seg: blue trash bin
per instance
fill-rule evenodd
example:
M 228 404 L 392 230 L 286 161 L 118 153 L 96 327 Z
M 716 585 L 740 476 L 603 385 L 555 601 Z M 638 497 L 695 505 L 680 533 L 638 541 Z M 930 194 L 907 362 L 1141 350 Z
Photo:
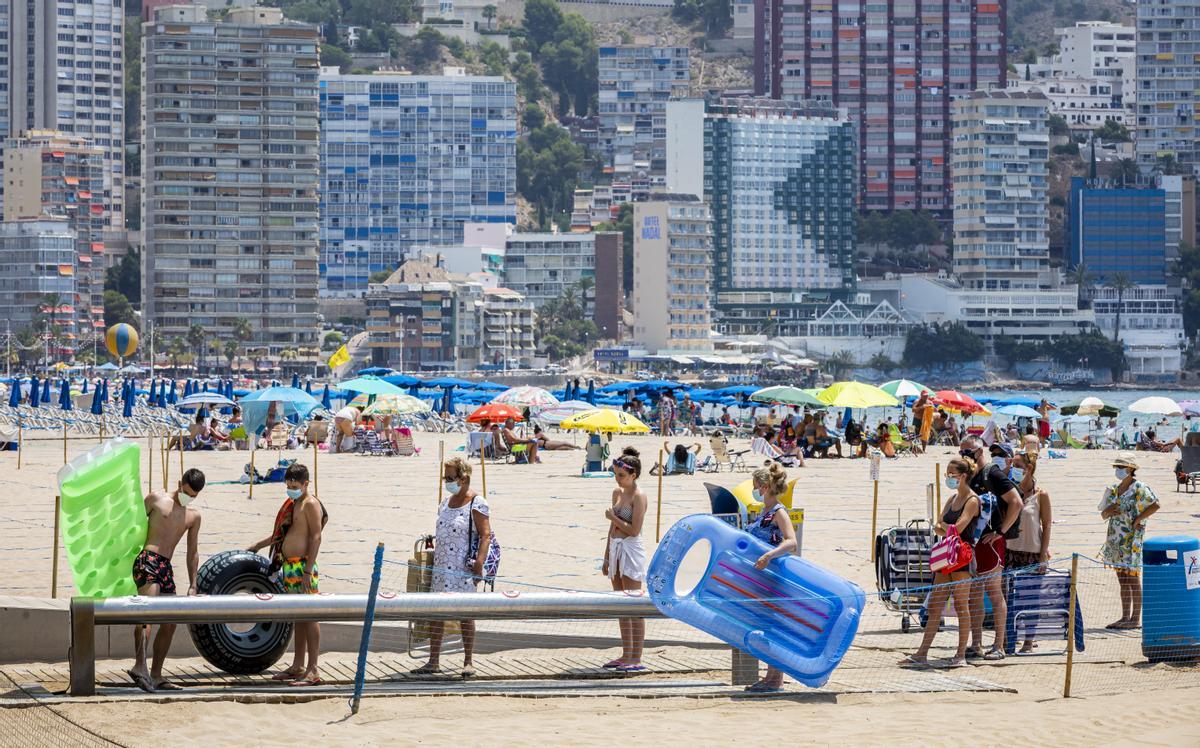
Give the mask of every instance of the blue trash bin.
M 1143 546 L 1143 627 L 1142 652 L 1152 662 L 1200 659 L 1200 589 L 1187 589 L 1188 570 L 1186 564 L 1200 564 L 1200 539 L 1188 536 L 1175 535 L 1146 539 Z

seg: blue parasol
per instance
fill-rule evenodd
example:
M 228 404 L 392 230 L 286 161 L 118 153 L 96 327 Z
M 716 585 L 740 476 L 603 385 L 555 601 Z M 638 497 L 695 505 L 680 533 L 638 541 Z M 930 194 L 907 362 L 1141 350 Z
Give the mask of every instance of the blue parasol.
M 332 407 L 330 391 L 330 387 L 328 383 L 325 383 L 324 389 L 321 400 L 321 406 L 327 410 L 332 410 Z
M 60 408 L 65 411 L 69 411 L 72 410 L 72 402 L 70 390 L 70 383 L 65 378 L 61 382 L 59 401 Z
M 312 382 L 311 378 L 307 378 L 305 383 L 305 387 L 304 389 L 307 394 L 312 394 Z
M 294 373 L 293 376 L 291 386 L 294 389 L 299 389 L 299 378 L 298 373 Z
M 168 404 L 175 404 L 178 398 L 177 391 L 177 384 L 175 380 L 172 380 L 169 394 L 167 400 Z
M 341 383 L 337 386 L 344 391 L 372 395 L 401 395 L 408 394 L 401 387 L 374 376 L 361 376 Z
M 10 380 L 10 387 L 9 406 L 15 408 L 19 406 L 21 394 L 21 381 L 15 378 Z
M 44 380 L 41 398 L 41 403 L 49 403 L 51 400 L 51 385 L 50 378 L 48 377 Z
M 40 399 L 40 383 L 36 375 L 32 375 L 31 378 L 31 383 L 29 399 L 29 403 L 31 407 L 37 407 Z
M 264 428 L 271 403 L 276 403 L 278 416 L 285 418 L 295 415 L 301 417 L 307 416 L 311 411 L 321 405 L 316 399 L 298 388 L 282 387 L 275 386 L 256 391 L 242 399 L 241 404 L 244 415 L 244 423 L 248 433 L 258 433 Z
M 88 394 L 88 388 L 89 380 L 85 377 L 83 380 L 81 394 Z
M 584 399 L 591 404 L 595 404 L 596 398 L 595 384 L 593 379 L 588 379 L 588 389 L 586 397 Z
M 133 401 L 132 397 L 127 397 L 124 402 L 123 413 L 124 418 L 131 418 L 133 411 Z

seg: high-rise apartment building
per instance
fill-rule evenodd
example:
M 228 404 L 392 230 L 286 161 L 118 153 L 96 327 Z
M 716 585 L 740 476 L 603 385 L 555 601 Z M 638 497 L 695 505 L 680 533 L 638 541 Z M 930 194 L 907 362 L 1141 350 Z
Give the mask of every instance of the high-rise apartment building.
M 755 93 L 790 100 L 826 100 L 845 108 L 858 129 L 860 193 L 858 207 L 868 210 L 921 209 L 943 213 L 952 207 L 949 143 L 951 102 L 976 90 L 1006 86 L 1005 3 L 961 0 L 897 0 L 882 3 L 805 0 L 761 0 L 756 6 Z
M 1135 98 L 1136 65 L 1135 58 L 1136 33 L 1134 27 L 1103 21 L 1081 21 L 1070 27 L 1056 28 L 1055 33 L 1058 40 L 1059 52 L 1053 64 L 1067 77 L 1093 78 L 1110 82 L 1115 96 L 1127 107 Z
M 0 4 L 0 28 L 6 33 L 0 43 L 0 138 L 16 137 L 28 130 L 58 131 L 87 139 L 103 150 L 103 187 L 95 192 L 104 199 L 107 225 L 115 229 L 124 229 L 124 10 L 120 0 L 14 0 Z
M 13 334 L 31 326 L 37 313 L 44 314 L 66 336 L 76 337 L 76 317 L 68 313 L 57 316 L 57 310 L 64 305 L 70 306 L 75 295 L 75 272 L 77 260 L 74 235 L 65 219 L 37 219 L 0 222 L 0 315 Z M 74 351 L 75 345 L 65 345 L 67 349 Z
M 63 298 L 76 322 L 76 333 L 81 344 L 86 344 L 88 339 L 104 332 L 104 241 L 108 223 L 104 193 L 105 175 L 105 150 L 85 138 L 52 131 L 33 130 L 5 142 L 3 177 L 4 190 L 3 217 L 8 222 L 51 217 L 64 219 L 75 238 L 76 255 L 72 298 Z
M 710 98 L 706 101 L 684 100 L 667 105 L 668 189 L 679 194 L 702 184 L 704 198 L 713 212 L 714 284 L 719 330 L 731 334 L 763 334 L 769 325 L 776 334 L 803 334 L 798 327 L 813 316 L 803 305 L 815 294 L 826 308 L 831 298 L 848 299 L 855 287 L 854 258 L 857 240 L 856 181 L 858 158 L 855 128 L 843 111 L 826 102 L 795 103 L 763 98 Z
M 1136 5 L 1137 35 L 1137 127 L 1135 140 L 1136 158 L 1143 173 L 1149 173 L 1171 161 L 1184 173 L 1200 176 L 1200 0 L 1140 0 Z
M 525 296 L 537 308 L 571 290 L 584 304 L 586 313 L 590 316 L 593 311 L 595 267 L 596 263 L 595 233 L 514 233 L 507 238 L 504 259 L 503 285 Z M 586 279 L 588 287 L 586 294 L 579 286 Z
M 634 203 L 634 338 L 651 353 L 692 351 L 697 352 L 711 351 L 712 241 L 712 217 L 708 206 L 695 195 L 656 193 L 649 200 Z
M 341 75 L 328 70 L 320 80 L 321 129 L 321 294 L 332 296 L 362 296 L 373 272 L 395 270 L 413 246 L 461 246 L 465 222 L 516 224 L 516 85 L 499 77 L 454 75 L 414 76 L 393 74 Z
M 598 51 L 599 107 L 599 135 L 603 172 L 610 177 L 614 187 L 619 186 L 635 200 L 646 199 L 650 192 L 665 188 L 666 158 L 666 101 L 687 97 L 690 83 L 689 52 L 687 46 L 667 47 L 636 45 L 601 46 Z
M 1048 100 L 1039 92 L 977 92 L 955 102 L 952 157 L 954 186 L 954 270 L 966 289 L 995 290 L 1047 288 L 1051 285 L 1047 228 Z
M 224 22 L 210 22 L 203 7 L 162 9 L 143 29 L 143 301 L 158 336 L 185 335 L 191 325 L 200 324 L 209 336 L 231 338 L 236 319 L 247 318 L 254 332 L 249 347 L 267 349 L 270 355 L 315 344 L 317 331 L 318 253 L 318 34 L 315 26 L 283 22 L 280 10 L 271 8 L 233 9 Z
M 623 337 L 625 298 L 624 288 L 623 235 L 619 232 L 597 232 L 595 242 L 595 310 L 593 318 L 603 338 L 618 341 Z

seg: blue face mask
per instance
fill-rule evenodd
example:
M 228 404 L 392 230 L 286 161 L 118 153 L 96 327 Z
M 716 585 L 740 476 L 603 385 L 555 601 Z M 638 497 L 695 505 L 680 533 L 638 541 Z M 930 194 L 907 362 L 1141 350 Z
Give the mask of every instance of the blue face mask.
M 1116 468 L 1115 473 L 1116 479 L 1123 480 L 1128 477 L 1129 473 L 1127 469 L 1121 468 Z
M 300 498 L 303 494 L 303 488 L 287 488 L 286 493 L 289 498 L 294 500 Z
M 445 490 L 451 494 L 456 494 L 459 492 L 460 486 L 458 481 L 444 481 Z
M 757 502 L 762 503 L 765 501 L 760 491 L 756 487 L 752 492 L 753 499 Z
M 1022 481 L 1025 476 L 1025 471 L 1021 468 L 1013 467 L 1010 472 L 1011 480 L 1018 483 Z
M 955 477 L 950 476 L 945 478 L 945 484 L 948 488 L 952 490 L 956 490 L 959 486 L 959 479 Z

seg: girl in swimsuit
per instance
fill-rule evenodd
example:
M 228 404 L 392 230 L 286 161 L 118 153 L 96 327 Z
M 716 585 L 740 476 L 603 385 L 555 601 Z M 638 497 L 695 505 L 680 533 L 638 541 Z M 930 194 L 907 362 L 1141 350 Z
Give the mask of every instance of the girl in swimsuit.
M 773 559 L 794 551 L 797 545 L 795 533 L 788 511 L 780 502 L 780 497 L 787 491 L 787 473 L 779 463 L 771 462 L 766 466 L 755 471 L 752 476 L 754 498 L 763 502 L 762 514 L 746 528 L 748 533 L 774 548 L 759 557 L 755 563 L 756 569 L 765 569 Z M 782 690 L 783 672 L 769 666 L 763 679 L 745 689 L 750 693 L 770 693 Z
M 966 652 L 970 636 L 969 605 L 969 583 L 971 576 L 967 567 L 947 574 L 935 573 L 928 607 L 928 615 L 923 638 L 917 652 L 904 658 L 900 665 L 928 666 L 928 652 L 939 629 L 948 598 L 953 595 L 955 610 L 959 617 L 957 651 L 950 663 L 950 668 L 967 667 Z M 949 526 L 954 525 L 965 543 L 973 534 L 967 531 L 975 522 L 979 513 L 979 498 L 967 485 L 976 468 L 973 459 L 959 456 L 948 463 L 945 480 L 948 488 L 955 492 L 945 507 L 939 522 L 933 527 L 936 535 L 945 535 Z
M 636 485 L 642 469 L 638 450 L 628 446 L 613 462 L 611 468 L 618 486 L 612 493 L 612 506 L 604 512 L 610 523 L 601 573 L 608 576 L 615 591 L 640 594 L 647 567 L 646 551 L 640 535 L 648 504 L 647 495 Z M 640 618 L 620 618 L 619 623 L 622 642 L 622 657 L 606 663 L 603 667 L 623 672 L 645 671 L 641 658 L 645 636 L 645 621 Z

